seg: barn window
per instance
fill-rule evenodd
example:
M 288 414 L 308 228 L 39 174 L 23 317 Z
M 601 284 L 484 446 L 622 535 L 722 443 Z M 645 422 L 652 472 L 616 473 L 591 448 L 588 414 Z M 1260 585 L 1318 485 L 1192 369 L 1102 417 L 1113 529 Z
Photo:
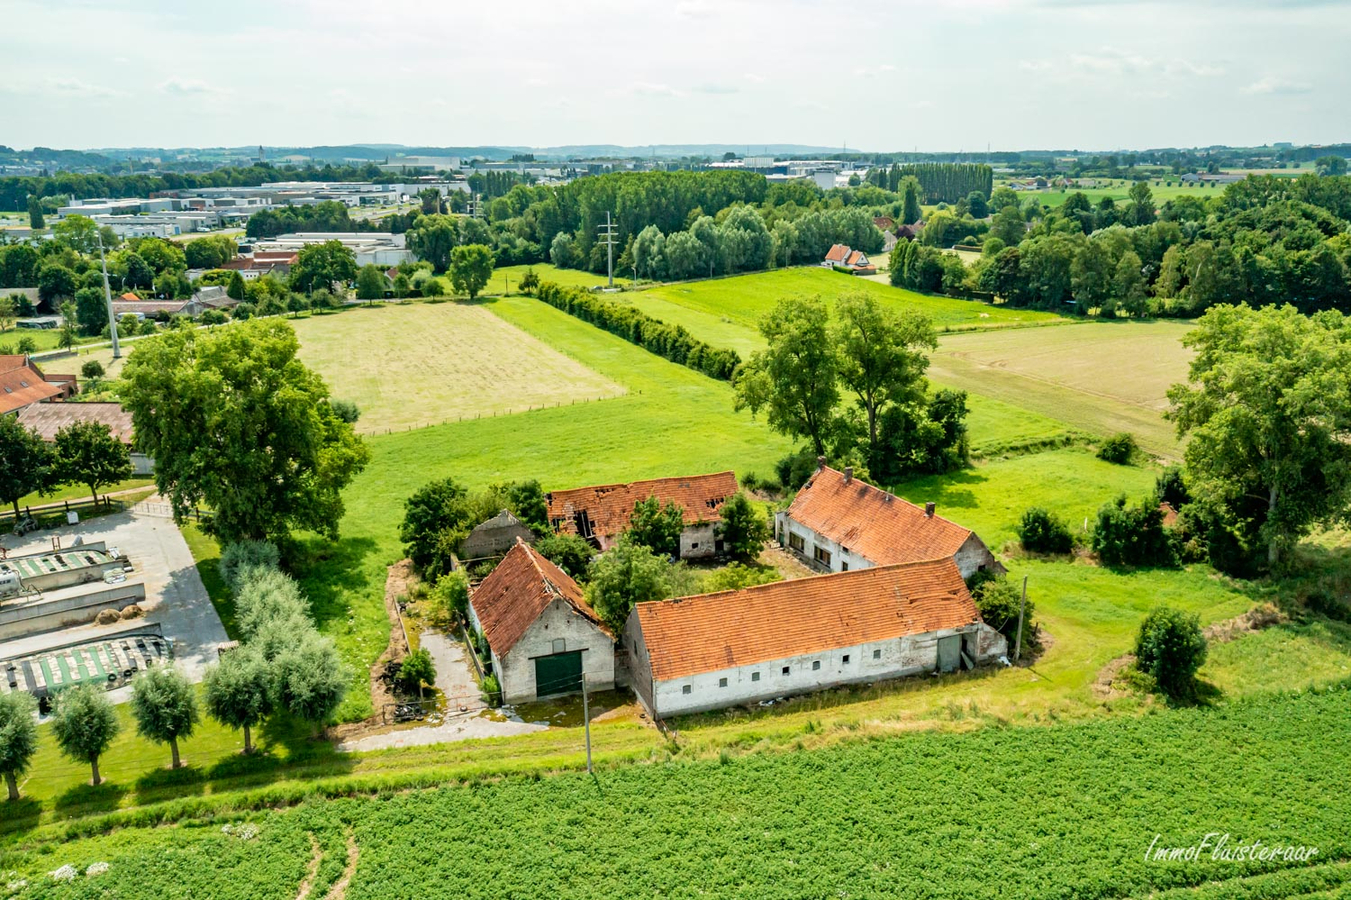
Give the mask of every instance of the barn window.
M 758 682 L 760 679 L 760 672 L 752 672 L 751 677 L 752 682 Z
M 798 552 L 804 552 L 805 545 L 802 536 L 796 533 L 789 532 L 788 542 L 791 549 Z
M 821 669 L 821 664 L 819 660 L 817 660 L 812 662 L 812 670 L 817 671 Z
M 688 695 L 692 693 L 692 686 L 687 684 L 682 686 L 682 695 Z
M 847 665 L 850 663 L 850 654 L 845 654 L 842 658 L 842 664 Z
M 728 685 L 728 679 L 725 677 L 721 677 L 719 680 L 719 688 L 726 688 Z
M 850 567 L 848 562 L 842 560 L 841 571 L 849 571 Z
M 815 546 L 813 554 L 816 561 L 828 567 L 831 563 L 832 555 L 830 551 L 820 546 Z
M 698 549 L 700 543 L 696 542 L 692 542 L 691 545 L 691 549 Z
M 560 639 L 552 639 L 552 652 L 556 654 L 565 652 L 566 647 L 565 640 L 560 638 Z
M 873 660 L 881 660 L 881 649 L 874 649 L 873 654 Z
M 785 665 L 782 669 L 782 675 L 787 676 L 790 674 L 790 667 Z

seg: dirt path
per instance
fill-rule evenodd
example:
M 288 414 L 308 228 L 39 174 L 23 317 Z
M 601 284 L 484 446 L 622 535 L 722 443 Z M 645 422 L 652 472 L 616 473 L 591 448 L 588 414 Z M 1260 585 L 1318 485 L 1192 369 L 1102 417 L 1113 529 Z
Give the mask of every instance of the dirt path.
M 299 887 L 296 900 L 306 900 L 310 893 L 322 859 L 322 848 L 312 833 L 308 835 L 311 843 L 312 851 L 311 858 L 307 866 L 306 874 Z
M 346 891 L 355 872 L 359 856 L 359 849 L 355 840 L 354 833 L 349 832 L 347 836 L 347 861 L 343 873 L 326 894 L 325 900 L 344 900 Z

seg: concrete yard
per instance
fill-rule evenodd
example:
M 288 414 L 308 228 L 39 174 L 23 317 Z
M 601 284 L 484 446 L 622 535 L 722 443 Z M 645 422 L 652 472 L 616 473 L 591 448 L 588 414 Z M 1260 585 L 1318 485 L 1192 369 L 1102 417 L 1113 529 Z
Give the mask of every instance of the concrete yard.
M 89 623 L 0 642 L 0 660 L 31 656 L 51 649 L 79 643 L 105 641 L 121 633 L 144 632 L 148 626 L 159 625 L 164 636 L 173 642 L 175 661 L 193 682 L 200 681 L 207 667 L 216 660 L 218 646 L 229 639 L 197 571 L 192 555 L 179 529 L 171 519 L 135 512 L 125 512 L 96 518 L 74 526 L 45 530 L 20 538 L 10 535 L 0 536 L 0 545 L 13 554 L 29 554 L 51 549 L 53 537 L 59 537 L 62 548 L 70 548 L 76 535 L 88 543 L 101 541 L 122 551 L 136 568 L 128 577 L 144 583 L 147 598 L 138 604 L 145 610 L 145 616 L 105 626 Z M 126 698 L 128 689 L 119 689 L 109 694 L 116 702 Z

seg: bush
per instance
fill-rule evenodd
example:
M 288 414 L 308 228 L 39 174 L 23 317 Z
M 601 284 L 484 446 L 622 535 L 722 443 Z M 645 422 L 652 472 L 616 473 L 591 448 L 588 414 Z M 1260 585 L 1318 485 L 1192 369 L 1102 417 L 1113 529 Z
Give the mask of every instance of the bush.
M 1132 434 L 1123 431 L 1104 441 L 1097 453 L 1098 458 L 1111 463 L 1123 465 L 1130 464 L 1138 454 L 1138 446 Z
M 350 424 L 355 424 L 360 417 L 360 410 L 355 402 L 348 400 L 333 399 L 329 401 L 331 407 L 336 416 L 344 422 Z
M 730 556 L 752 560 L 758 557 L 765 543 L 770 537 L 770 529 L 765 519 L 743 493 L 739 492 L 724 502 L 720 512 L 722 521 L 716 531 L 724 544 L 725 552 Z
M 220 574 L 232 591 L 238 593 L 240 585 L 239 581 L 245 569 L 258 567 L 277 569 L 280 565 L 280 554 L 276 545 L 267 541 L 246 540 L 227 545 L 221 553 L 219 567 Z
M 1121 496 L 1100 508 L 1092 537 L 1092 550 L 1105 565 L 1168 566 L 1176 564 L 1177 553 L 1171 537 L 1163 526 L 1163 513 L 1152 497 L 1143 498 L 1136 506 L 1127 506 L 1126 496 Z
M 1180 511 L 1191 499 L 1184 480 L 1183 469 L 1179 466 L 1174 465 L 1166 468 L 1161 472 L 1156 481 L 1155 494 L 1157 500 L 1161 503 L 1167 503 L 1175 509 Z
M 1031 646 L 1035 633 L 1033 622 L 1034 607 L 1030 599 L 1023 608 L 1021 586 L 1003 576 L 983 578 L 972 590 L 972 596 L 984 621 L 1007 638 L 1011 652 L 1016 643 L 1020 606 L 1023 613 L 1022 641 L 1024 646 Z
M 438 614 L 455 621 L 465 621 L 467 616 L 469 595 L 468 581 L 463 571 L 457 570 L 441 576 L 437 581 L 430 595 L 433 606 Z
M 101 363 L 96 360 L 91 360 L 84 363 L 81 368 L 81 376 L 88 381 L 97 380 L 105 376 L 105 370 Z
M 574 579 L 582 580 L 586 578 L 588 566 L 597 551 L 586 539 L 574 534 L 549 534 L 540 538 L 534 545 L 535 551 L 556 565 Z
M 780 581 L 783 577 L 771 566 L 751 566 L 734 562 L 721 569 L 713 571 L 702 580 L 698 590 L 704 593 L 712 593 L 733 590 Z
M 1057 516 L 1044 508 L 1034 507 L 1024 512 L 1017 527 L 1019 538 L 1024 549 L 1031 552 L 1054 554 L 1066 554 L 1072 552 L 1074 545 L 1074 537 L 1068 525 Z
M 1135 648 L 1136 664 L 1139 670 L 1151 676 L 1164 694 L 1175 700 L 1192 698 L 1195 693 L 1195 674 L 1206 659 L 1207 653 L 1206 641 L 1199 624 L 1199 618 L 1165 606 L 1154 608 L 1141 625 Z
M 433 685 L 435 678 L 435 667 L 430 653 L 423 647 L 408 654 L 402 661 L 398 677 L 401 688 L 409 693 L 417 692 L 421 696 L 424 685 Z
M 485 703 L 492 707 L 501 707 L 503 700 L 500 685 L 497 677 L 493 674 L 489 674 L 483 678 L 481 686 L 482 698 Z
M 775 472 L 779 482 L 786 490 L 795 491 L 802 487 L 817 469 L 817 454 L 809 447 L 805 447 L 780 459 L 775 463 Z
M 235 593 L 237 623 L 246 640 L 258 636 L 271 622 L 282 621 L 289 624 L 301 620 L 308 622 L 309 607 L 296 582 L 278 569 L 261 566 L 253 566 L 242 570 Z

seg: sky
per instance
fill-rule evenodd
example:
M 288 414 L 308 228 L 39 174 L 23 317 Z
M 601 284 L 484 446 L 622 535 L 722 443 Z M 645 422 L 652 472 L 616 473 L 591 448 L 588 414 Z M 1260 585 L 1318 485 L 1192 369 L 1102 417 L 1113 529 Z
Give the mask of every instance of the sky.
M 375 143 L 440 146 L 697 143 L 796 143 L 875 150 L 1106 149 L 1351 141 L 1350 0 L 937 0 L 864 3 L 739 0 L 514 0 L 510 3 L 341 0 L 230 0 L 5 0 L 0 6 L 0 143 L 17 148 L 276 146 Z

